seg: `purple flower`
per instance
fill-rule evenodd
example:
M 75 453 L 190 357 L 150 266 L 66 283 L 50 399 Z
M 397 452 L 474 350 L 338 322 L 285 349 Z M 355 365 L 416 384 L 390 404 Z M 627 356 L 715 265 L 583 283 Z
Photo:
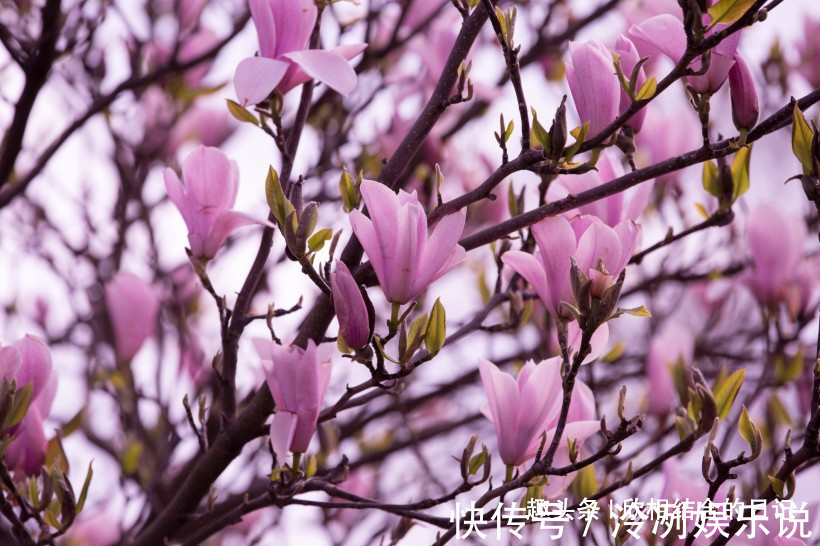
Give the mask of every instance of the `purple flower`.
M 758 122 L 759 112 L 758 96 L 750 70 L 739 53 L 734 56 L 735 63 L 729 71 L 729 80 L 733 122 L 738 131 L 748 131 Z
M 551 442 L 560 413 L 562 397 L 562 384 L 560 372 L 561 360 L 557 357 L 537 363 L 530 361 L 521 369 L 516 378 L 499 370 L 495 364 L 483 359 L 479 361 L 479 370 L 489 405 L 483 412 L 495 425 L 500 457 L 505 464 L 519 466 L 536 456 L 542 432 L 547 434 L 546 445 Z M 594 399 L 589 387 L 577 380 L 562 441 L 563 446 L 569 436 L 581 442 L 600 429 L 600 423 L 594 419 L 595 413 Z M 558 453 L 566 452 L 566 447 L 560 447 Z
M 115 351 L 119 361 L 129 361 L 134 357 L 147 339 L 153 336 L 156 331 L 160 302 L 159 298 L 155 290 L 135 275 L 127 273 L 118 273 L 108 283 L 105 288 L 105 299 L 108 316 L 112 326 L 115 342 Z
M 276 89 L 283 94 L 295 87 L 312 79 L 321 81 L 342 95 L 346 95 L 356 87 L 357 75 L 348 62 L 366 48 L 366 44 L 343 45 L 331 50 L 307 49 L 319 13 L 313 0 L 250 0 L 250 9 L 259 40 L 259 56 L 245 59 L 237 66 L 234 82 L 238 98 L 243 105 L 261 103 Z
M 267 383 L 276 405 L 276 410 L 270 431 L 271 442 L 279 464 L 284 464 L 288 451 L 303 453 L 307 451 L 312 437 L 315 432 L 320 409 L 327 390 L 331 374 L 332 364 L 330 360 L 320 362 L 316 346 L 313 341 L 309 341 L 305 349 L 294 346 L 286 347 L 270 342 L 270 360 L 264 360 L 263 365 Z
M 191 253 L 195 258 L 212 259 L 230 234 L 237 228 L 254 223 L 272 225 L 267 222 L 232 210 L 236 199 L 239 181 L 238 165 L 217 148 L 199 146 L 185 160 L 182 167 L 182 182 L 173 170 L 167 168 L 164 172 L 165 185 L 170 200 L 176 205 L 187 225 Z
M 589 122 L 589 136 L 596 135 L 617 118 L 620 101 L 620 85 L 613 64 L 609 50 L 595 39 L 585 43 L 569 42 L 570 61 L 566 64 L 567 78 L 574 103 L 582 124 Z
M 548 218 L 531 227 L 538 249 L 534 255 L 521 251 L 508 251 L 502 255 L 502 261 L 511 267 L 531 285 L 553 317 L 571 317 L 569 312 L 560 302 L 572 303 L 573 299 L 570 281 L 570 256 L 574 257 L 580 270 L 593 281 L 592 294 L 598 297 L 610 286 L 625 267 L 634 250 L 640 228 L 631 220 L 620 221 L 613 229 L 594 216 L 581 215 L 570 221 L 561 216 Z
M 359 349 L 369 344 L 373 331 L 375 316 L 373 308 L 363 287 L 359 286 L 344 262 L 339 261 L 335 272 L 331 278 L 333 301 L 334 306 L 339 323 L 340 334 L 350 348 Z
M 370 218 L 357 210 L 350 212 L 350 222 L 355 233 L 372 264 L 380 285 L 388 301 L 403 304 L 413 300 L 433 282 L 465 259 L 466 251 L 457 243 L 465 226 L 465 210 L 444 217 L 435 226 L 432 233 L 428 234 L 427 218 L 415 192 L 411 194 L 401 191 L 397 195 L 386 186 L 375 181 L 363 180 L 361 190 Z

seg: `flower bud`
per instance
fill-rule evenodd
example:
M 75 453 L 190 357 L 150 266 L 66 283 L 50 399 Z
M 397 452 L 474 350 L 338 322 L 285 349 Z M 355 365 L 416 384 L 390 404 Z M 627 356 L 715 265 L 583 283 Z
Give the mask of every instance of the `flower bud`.
M 735 62 L 729 72 L 729 79 L 733 121 L 736 128 L 740 131 L 748 131 L 756 124 L 759 116 L 758 96 L 750 70 L 740 55 L 736 54 L 734 58 Z
M 346 265 L 340 261 L 331 279 L 334 308 L 339 322 L 339 333 L 344 339 L 348 346 L 355 349 L 360 349 L 369 343 L 374 329 L 375 313 L 364 289 L 360 287 Z

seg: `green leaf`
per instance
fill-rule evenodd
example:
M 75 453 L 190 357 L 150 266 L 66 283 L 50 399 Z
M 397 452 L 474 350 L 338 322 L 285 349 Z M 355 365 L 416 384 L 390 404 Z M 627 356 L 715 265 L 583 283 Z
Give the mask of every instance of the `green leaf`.
M 785 497 L 785 484 L 783 481 L 772 475 L 769 475 L 768 477 L 771 483 L 771 485 L 777 496 L 781 499 Z
M 657 82 L 655 77 L 650 77 L 644 84 L 641 88 L 636 95 L 635 100 L 638 101 L 651 99 L 655 94 L 657 90 Z
M 400 362 L 387 354 L 382 345 L 381 340 L 378 336 L 373 336 L 373 340 L 380 354 L 386 359 L 395 364 L 400 364 Z
M 357 208 L 360 200 L 355 185 L 351 176 L 347 171 L 344 170 L 340 178 L 339 187 L 340 192 L 343 202 L 344 211 L 348 213 Z
M 532 135 L 536 143 L 541 146 L 544 150 L 549 150 L 551 140 L 549 134 L 546 129 L 542 126 L 538 120 L 536 111 L 532 107 L 532 113 L 533 117 L 532 124 Z
M 708 193 L 716 197 L 720 198 L 722 194 L 720 179 L 718 168 L 715 162 L 710 160 L 703 163 L 703 171 L 702 180 L 703 187 Z M 704 216 L 708 218 L 708 213 Z
M 137 441 L 132 441 L 127 447 L 122 457 L 121 465 L 125 474 L 132 474 L 137 471 L 139 460 L 143 451 L 143 444 Z
M 13 396 L 10 410 L 3 425 L 4 430 L 20 423 L 25 416 L 29 408 L 33 392 L 33 382 L 29 382 L 15 391 Z
M 753 5 L 755 0 L 720 0 L 707 10 L 710 17 L 710 28 L 720 23 L 725 24 L 730 24 L 735 22 L 741 18 L 749 9 Z
M 590 128 L 589 122 L 585 122 L 580 128 L 576 128 L 571 131 L 571 135 L 575 137 L 576 141 L 572 145 L 567 151 L 564 156 L 569 161 L 578 151 L 581 147 L 589 132 Z
M 625 309 L 621 308 L 618 309 L 617 314 L 627 314 L 632 316 L 641 317 L 652 317 L 651 313 L 644 305 L 634 308 Z
M 505 142 L 509 141 L 510 138 L 514 130 L 514 121 L 512 120 L 511 119 L 504 133 L 504 140 Z
M 486 460 L 487 456 L 487 451 L 483 449 L 480 453 L 472 457 L 469 462 L 468 467 L 468 475 L 475 475 L 483 466 Z
M 744 404 L 738 424 L 738 429 L 741 436 L 750 446 L 755 453 L 760 448 L 759 444 L 760 434 L 750 417 Z
M 407 342 L 408 346 L 413 346 L 415 341 L 424 337 L 426 331 L 428 319 L 426 313 L 416 319 L 411 325 L 409 330 Z
M 78 514 L 82 511 L 87 495 L 93 474 L 92 461 L 89 465 L 87 473 L 77 504 L 77 512 Z
M 792 145 L 793 153 L 800 162 L 803 167 L 804 174 L 810 175 L 813 174 L 813 161 L 812 146 L 813 132 L 796 102 L 794 105 L 792 131 Z
M 308 248 L 310 252 L 317 252 L 322 249 L 326 242 L 332 238 L 333 232 L 331 228 L 325 228 L 318 231 L 309 238 L 308 243 Z
M 259 120 L 249 111 L 233 100 L 226 99 L 228 109 L 234 118 L 241 122 L 255 124 L 253 125 L 259 126 L 260 124 Z
M 695 207 L 697 212 L 705 219 L 708 219 L 710 215 L 709 214 L 704 205 L 700 203 L 695 203 Z
M 271 211 L 281 228 L 285 225 L 285 221 L 290 213 L 294 211 L 294 207 L 286 198 L 282 189 L 278 174 L 272 166 L 270 166 L 266 181 L 265 188 L 266 198 Z
M 626 345 L 626 341 L 619 341 L 609 352 L 602 357 L 603 362 L 612 362 L 616 360 L 624 353 Z
M 446 338 L 446 316 L 445 309 L 438 298 L 432 308 L 426 330 L 424 340 L 427 351 L 431 354 L 436 354 L 444 345 Z
M 714 391 L 714 397 L 720 420 L 723 421 L 727 418 L 737 394 L 742 385 L 745 378 L 746 369 L 743 368 L 736 371 L 724 380 L 715 385 Z
M 731 170 L 733 185 L 733 191 L 732 200 L 734 201 L 747 192 L 750 186 L 749 166 L 751 150 L 751 146 L 741 148 L 736 154 L 731 165 Z

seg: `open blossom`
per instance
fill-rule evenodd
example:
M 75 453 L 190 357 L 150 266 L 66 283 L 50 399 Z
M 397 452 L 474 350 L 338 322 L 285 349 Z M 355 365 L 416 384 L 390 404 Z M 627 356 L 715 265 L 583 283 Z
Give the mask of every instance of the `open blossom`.
M 113 331 L 115 343 L 115 350 L 118 360 L 127 361 L 133 358 L 147 339 L 153 336 L 156 331 L 160 302 L 159 297 L 154 289 L 138 277 L 129 273 L 117 273 L 108 283 L 105 288 L 105 298 L 108 315 Z
M 798 218 L 784 214 L 774 206 L 769 204 L 761 204 L 752 210 L 747 220 L 746 229 L 746 239 L 754 267 L 743 279 L 745 283 L 761 304 L 775 307 L 788 297 L 788 290 L 800 279 L 797 275 L 802 258 L 802 251 L 806 236 L 805 224 Z
M 654 185 L 653 181 L 646 181 L 629 190 L 612 195 L 578 207 L 577 212 L 567 214 L 574 215 L 578 213 L 596 216 L 607 225 L 614 228 L 623 220 L 637 221 L 642 214 L 648 202 Z M 550 186 L 557 188 L 562 187 L 567 193 L 576 195 L 585 191 L 590 190 L 624 175 L 624 169 L 619 159 L 611 151 L 603 151 L 597 163 L 595 170 L 579 175 L 565 175 L 558 178 L 559 185 Z
M 30 405 L 22 421 L 14 427 L 13 437 L 5 457 L 6 463 L 11 469 L 22 472 L 29 476 L 37 474 L 45 459 L 47 443 L 42 421 L 48 416 L 56 393 L 57 379 L 53 372 L 51 352 L 44 340 L 31 335 L 27 335 L 13 345 L 13 349 L 17 351 L 19 356 L 19 367 L 14 378 L 19 388 L 31 382 L 33 388 Z M 7 357 L 13 353 L 4 350 L 3 355 Z M 12 355 L 13 360 L 18 360 Z
M 688 364 L 692 364 L 695 345 L 694 337 L 688 329 L 674 322 L 668 322 L 660 331 L 653 336 L 649 346 L 646 364 L 646 372 L 649 383 L 648 394 L 648 411 L 656 415 L 666 414 L 672 411 L 678 404 L 678 397 L 670 368 L 675 365 L 677 361 L 681 359 Z
M 634 250 L 640 229 L 632 220 L 622 220 L 613 229 L 594 216 L 582 215 L 574 218 L 571 222 L 561 216 L 548 218 L 531 227 L 538 249 L 534 255 L 521 251 L 509 251 L 502 255 L 502 261 L 511 267 L 530 284 L 553 316 L 570 317 L 570 313 L 560 302 L 573 302 L 570 278 L 570 256 L 574 257 L 579 268 L 592 282 L 592 295 L 599 296 L 611 285 L 626 266 Z
M 519 466 L 536 456 L 542 433 L 546 433 L 546 446 L 551 442 L 560 413 L 562 400 L 561 360 L 557 357 L 537 363 L 530 361 L 519 371 L 517 378 L 503 372 L 493 363 L 483 359 L 479 361 L 479 369 L 482 382 L 489 404 L 484 413 L 495 425 L 500 457 L 505 464 Z M 566 438 L 573 438 L 582 442 L 600 429 L 600 424 L 595 418 L 595 408 L 593 395 L 589 388 L 580 381 L 576 381 L 566 426 L 557 455 L 566 457 Z
M 234 82 L 238 98 L 243 105 L 261 103 L 276 89 L 283 94 L 295 87 L 312 79 L 321 81 L 342 95 L 346 95 L 356 87 L 357 75 L 348 62 L 366 48 L 366 44 L 355 44 L 343 45 L 330 50 L 307 49 L 319 13 L 313 0 L 249 0 L 251 13 L 258 34 L 259 56 L 245 59 L 237 66 Z
M 733 122 L 737 130 L 750 130 L 757 122 L 759 115 L 758 97 L 753 78 L 748 67 L 739 53 L 734 56 L 735 63 L 729 71 L 729 80 Z
M 338 261 L 336 272 L 331 277 L 333 300 L 334 306 L 339 323 L 340 334 L 350 348 L 359 349 L 367 345 L 370 341 L 374 327 L 375 313 L 363 289 L 356 281 L 344 262 Z
M 682 58 L 686 50 L 687 42 L 686 33 L 681 19 L 671 14 L 662 14 L 650 18 L 630 28 L 629 34 L 636 43 L 642 43 L 645 49 L 658 49 L 676 63 Z M 712 94 L 721 88 L 728 78 L 730 70 L 735 63 L 734 59 L 740 38 L 740 32 L 735 32 L 724 39 L 710 51 L 709 67 L 704 74 L 696 76 L 688 76 L 687 81 L 696 93 Z M 726 24 L 718 24 L 706 33 L 707 37 L 726 28 Z M 697 72 L 702 66 L 703 59 L 698 57 L 689 66 Z
M 276 410 L 270 430 L 270 439 L 279 464 L 284 464 L 289 451 L 300 453 L 306 452 L 316 429 L 319 414 L 329 383 L 332 366 L 331 360 L 320 361 L 316 346 L 313 341 L 309 341 L 305 349 L 295 346 L 286 347 L 270 342 L 270 360 L 263 360 L 266 381 L 275 402 Z
M 362 180 L 361 191 L 370 219 L 358 210 L 350 212 L 350 222 L 355 233 L 372 264 L 380 285 L 388 301 L 403 304 L 413 300 L 433 282 L 465 259 L 466 251 L 458 243 L 465 224 L 465 210 L 443 217 L 428 235 L 427 217 L 414 191 L 411 195 L 401 190 L 397 195 L 386 186 L 375 181 Z
M 569 43 L 570 60 L 566 65 L 567 78 L 574 103 L 582 124 L 590 122 L 589 136 L 593 136 L 599 133 L 617 117 L 620 103 L 620 86 L 609 51 L 605 46 L 596 40 L 582 43 L 574 42 Z
M 239 181 L 238 167 L 235 161 L 231 160 L 218 148 L 199 146 L 185 160 L 182 167 L 182 181 L 171 168 L 164 171 L 165 186 L 169 197 L 179 210 L 188 228 L 191 254 L 196 258 L 212 259 L 230 234 L 237 228 L 254 223 L 267 224 L 266 222 L 232 210 L 236 199 Z

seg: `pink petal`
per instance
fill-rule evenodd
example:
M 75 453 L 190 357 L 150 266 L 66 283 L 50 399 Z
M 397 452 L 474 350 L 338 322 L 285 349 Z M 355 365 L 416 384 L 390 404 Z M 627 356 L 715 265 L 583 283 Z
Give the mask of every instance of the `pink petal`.
M 581 270 L 586 273 L 590 270 L 597 269 L 598 262 L 602 259 L 606 268 L 611 274 L 614 268 L 620 263 L 622 250 L 620 241 L 615 231 L 601 222 L 595 222 L 584 232 L 579 241 L 575 257 Z
M 357 210 L 353 210 L 349 215 L 349 220 L 354 233 L 370 261 L 381 286 L 386 286 L 387 279 L 387 275 L 385 263 L 385 258 L 382 252 L 382 247 L 373 224 L 372 220 Z
M 225 210 L 218 214 L 215 219 L 204 245 L 204 257 L 209 258 L 213 258 L 217 253 L 227 238 L 232 232 L 240 227 L 248 225 L 257 224 L 264 225 L 268 227 L 275 228 L 275 226 L 266 220 L 256 218 L 247 214 L 230 210 Z
M 517 451 L 516 438 L 516 432 L 518 421 L 518 414 L 519 394 L 516 382 L 511 375 L 502 372 L 492 363 L 483 359 L 479 359 L 479 369 L 482 382 L 489 404 L 496 430 L 499 453 L 505 464 L 515 464 L 522 453 Z
M 21 366 L 16 376 L 17 385 L 21 386 L 29 383 L 33 384 L 32 400 L 36 400 L 46 387 L 52 372 L 53 366 L 51 352 L 46 342 L 40 338 L 30 335 L 26 335 L 14 344 L 21 357 Z
M 296 430 L 297 420 L 296 414 L 281 410 L 277 409 L 270 427 L 270 438 L 273 449 L 276 456 L 278 465 L 285 465 L 291 444 Z
M 324 83 L 340 94 L 346 96 L 355 88 L 357 81 L 357 75 L 346 59 L 338 53 L 324 50 L 305 50 L 301 51 L 294 51 L 283 55 L 297 64 L 307 75 Z
M 259 52 L 261 56 L 271 58 L 276 58 L 277 33 L 276 24 L 273 15 L 271 0 L 249 0 L 249 5 L 254 25 L 257 32 L 259 47 Z
M 611 59 L 601 51 L 598 44 L 589 42 L 585 43 L 569 42 L 569 48 L 571 59 L 571 67 L 567 65 L 567 77 L 573 99 L 580 119 L 582 123 L 590 122 L 590 136 L 595 136 L 617 117 L 620 100 L 620 89 Z
M 629 31 L 629 35 L 635 42 L 639 42 L 650 48 L 656 48 L 669 57 L 672 61 L 677 62 L 681 59 L 686 50 L 686 36 L 682 21 L 670 14 L 662 14 L 648 19 L 637 25 L 633 25 Z
M 539 296 L 545 306 L 553 315 L 557 314 L 556 303 L 552 299 L 548 280 L 541 263 L 532 255 L 522 251 L 507 251 L 502 256 L 502 262 L 508 265 L 531 285 Z
M 277 44 L 275 57 L 278 57 L 290 52 L 305 49 L 308 45 L 310 36 L 314 28 L 318 12 L 314 0 L 267 0 L 270 4 L 277 31 Z
M 462 210 L 454 214 L 447 215 L 436 224 L 428 239 L 426 249 L 418 276 L 420 283 L 428 284 L 440 276 L 440 272 L 449 261 L 458 247 L 458 242 L 462 234 L 466 217 L 466 211 Z
M 257 104 L 263 101 L 270 95 L 283 79 L 291 63 L 264 57 L 249 57 L 240 62 L 235 71 L 234 80 L 235 91 L 240 104 L 244 106 Z
M 569 280 L 570 268 L 570 257 L 576 250 L 576 237 L 568 221 L 563 216 L 549 217 L 536 224 L 531 228 L 540 252 L 539 256 L 543 266 L 549 286 L 550 300 L 555 314 L 565 315 L 566 311 L 561 308 L 560 301 L 572 302 L 571 288 Z
M 11 381 L 16 375 L 22 364 L 22 356 L 17 348 L 13 346 L 8 346 L 4 347 L 0 347 L 0 376 L 4 379 Z

